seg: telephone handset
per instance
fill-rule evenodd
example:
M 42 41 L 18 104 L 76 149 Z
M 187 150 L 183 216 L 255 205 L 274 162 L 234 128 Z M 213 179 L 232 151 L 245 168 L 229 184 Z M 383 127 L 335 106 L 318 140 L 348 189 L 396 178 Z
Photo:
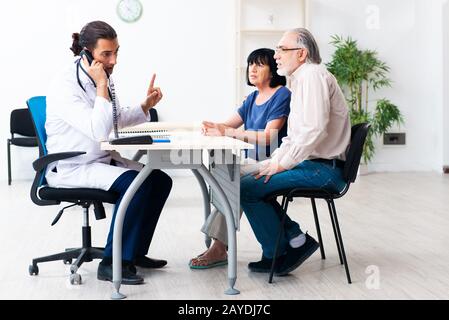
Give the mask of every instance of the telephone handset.
M 115 94 L 115 90 L 114 86 L 112 82 L 109 83 L 108 92 L 112 103 L 113 115 L 113 121 L 114 137 L 118 139 L 118 114 L 116 104 Z M 79 64 L 85 55 L 90 67 L 91 63 L 92 64 L 94 59 L 92 54 L 89 50 L 85 49 L 83 49 L 80 53 L 80 57 Z M 85 73 L 93 83 L 96 88 L 96 84 L 95 82 L 89 74 L 83 69 Z M 109 80 L 109 74 L 105 71 L 105 72 Z
M 89 65 L 91 65 L 94 59 L 91 53 L 91 52 L 86 49 L 83 49 L 80 53 L 80 57 L 83 58 L 83 56 L 87 56 L 86 57 L 88 61 Z
M 80 52 L 80 56 L 82 60 L 84 55 L 85 56 L 89 64 L 89 67 L 92 64 L 94 59 L 91 52 L 89 50 L 85 49 L 84 49 Z M 108 80 L 109 78 L 109 73 L 105 70 Z

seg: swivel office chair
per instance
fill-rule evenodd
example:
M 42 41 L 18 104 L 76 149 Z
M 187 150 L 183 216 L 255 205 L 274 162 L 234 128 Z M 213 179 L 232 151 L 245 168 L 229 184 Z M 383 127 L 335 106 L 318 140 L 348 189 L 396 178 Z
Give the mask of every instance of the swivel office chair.
M 12 178 L 11 169 L 11 145 L 23 147 L 37 147 L 38 145 L 36 136 L 30 115 L 28 109 L 25 108 L 21 109 L 16 109 L 11 112 L 10 121 L 10 126 L 11 138 L 7 138 L 7 149 L 8 171 L 8 185 L 11 185 Z M 15 137 L 16 134 L 20 135 L 22 137 Z
M 77 249 L 68 249 L 64 252 L 59 253 L 39 258 L 33 259 L 29 269 L 29 275 L 38 275 L 39 272 L 38 263 L 61 260 L 66 264 L 71 264 L 70 271 L 71 271 L 70 280 L 71 284 L 82 284 L 82 278 L 77 272 L 82 263 L 103 258 L 103 254 L 104 248 L 98 248 L 92 247 L 91 238 L 91 228 L 89 225 L 89 209 L 93 204 L 96 219 L 99 220 L 106 218 L 103 202 L 114 204 L 118 199 L 118 194 L 97 189 L 85 188 L 53 188 L 48 186 L 45 177 L 46 169 L 49 164 L 56 161 L 67 159 L 85 154 L 83 151 L 77 152 L 68 152 L 52 154 L 48 154 L 46 147 L 46 142 L 47 138 L 45 130 L 46 112 L 46 98 L 42 96 L 30 98 L 27 103 L 31 115 L 38 140 L 39 151 L 40 155 L 39 159 L 33 162 L 33 167 L 36 172 L 30 195 L 33 202 L 40 206 L 58 205 L 62 202 L 67 202 L 72 204 L 61 210 L 53 221 L 52 225 L 56 224 L 62 216 L 64 210 L 70 207 L 79 206 L 83 208 L 82 247 Z M 77 260 L 72 264 L 72 259 Z
M 353 126 L 351 130 L 351 140 L 350 145 L 346 153 L 346 159 L 343 169 L 343 176 L 346 186 L 340 193 L 333 192 L 323 189 L 313 189 L 297 188 L 281 190 L 271 194 L 265 198 L 265 201 L 273 203 L 274 207 L 280 210 L 282 218 L 280 226 L 274 254 L 274 258 L 278 256 L 278 249 L 280 240 L 283 233 L 287 212 L 288 204 L 295 198 L 309 198 L 311 201 L 318 238 L 320 246 L 321 256 L 324 261 L 325 255 L 317 211 L 315 199 L 322 199 L 327 202 L 335 238 L 340 261 L 341 264 L 344 264 L 348 283 L 351 284 L 351 279 L 338 220 L 334 200 L 343 197 L 348 191 L 351 183 L 355 182 L 362 154 L 363 148 L 370 126 L 368 123 L 362 123 Z M 272 283 L 273 276 L 275 268 L 276 259 L 273 259 L 273 262 L 269 277 L 269 283 Z M 282 202 L 280 206 L 276 200 L 278 196 L 282 196 Z

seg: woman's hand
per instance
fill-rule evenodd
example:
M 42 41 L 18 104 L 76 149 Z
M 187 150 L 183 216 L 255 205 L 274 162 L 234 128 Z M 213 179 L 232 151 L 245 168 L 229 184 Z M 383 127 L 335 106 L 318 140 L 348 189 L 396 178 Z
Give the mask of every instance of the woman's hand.
M 227 132 L 225 131 L 233 129 L 223 124 L 206 121 L 203 121 L 202 126 L 202 133 L 207 136 L 225 136 Z
M 159 103 L 163 96 L 163 95 L 160 88 L 158 87 L 154 87 L 155 80 L 156 78 L 156 74 L 153 74 L 152 80 L 151 80 L 149 88 L 147 92 L 147 96 L 145 100 L 141 105 L 142 108 L 145 113 L 148 114 L 149 110 L 155 106 Z

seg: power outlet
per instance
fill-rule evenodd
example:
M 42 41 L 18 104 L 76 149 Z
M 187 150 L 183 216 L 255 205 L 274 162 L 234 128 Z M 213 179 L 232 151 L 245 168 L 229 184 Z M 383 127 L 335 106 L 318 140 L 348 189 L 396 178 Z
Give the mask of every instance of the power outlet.
M 404 133 L 385 133 L 384 136 L 383 144 L 386 145 L 405 145 L 406 143 L 406 134 Z

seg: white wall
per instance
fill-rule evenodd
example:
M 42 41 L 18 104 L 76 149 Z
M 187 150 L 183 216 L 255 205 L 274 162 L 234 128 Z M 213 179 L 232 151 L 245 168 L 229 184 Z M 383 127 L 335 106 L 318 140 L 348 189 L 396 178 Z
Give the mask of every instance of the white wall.
M 310 0 L 310 14 L 309 25 L 311 30 L 317 38 L 325 62 L 329 61 L 334 50 L 329 43 L 331 35 L 336 34 L 356 39 L 362 48 L 377 50 L 381 59 L 391 67 L 391 77 L 393 81 L 393 88 L 380 91 L 374 97 L 386 97 L 399 106 L 405 117 L 405 125 L 401 130 L 407 133 L 407 145 L 403 147 L 382 146 L 379 141 L 375 158 L 370 166 L 370 170 L 379 171 L 436 170 L 441 171 L 443 160 L 443 57 L 442 47 L 443 31 L 441 9 L 445 0 L 436 0 L 432 1 L 418 0 Z
M 157 73 L 157 84 L 163 88 L 164 99 L 158 107 L 161 120 L 176 121 L 197 121 L 202 119 L 219 120 L 227 116 L 235 109 L 234 62 L 235 43 L 234 36 L 234 2 L 227 0 L 169 0 L 159 1 L 141 0 L 144 6 L 144 13 L 139 22 L 132 24 L 123 23 L 116 15 L 116 1 L 104 0 L 58 0 L 16 0 L 4 5 L 0 13 L 0 38 L 2 42 L 0 56 L 2 106 L 0 120 L 0 141 L 5 141 L 9 135 L 9 114 L 12 109 L 25 106 L 25 100 L 34 95 L 45 95 L 48 81 L 56 69 L 71 60 L 71 33 L 80 31 L 84 24 L 93 20 L 103 20 L 111 24 L 117 31 L 121 47 L 119 61 L 114 77 L 117 84 L 117 90 L 122 102 L 136 103 L 143 99 L 153 71 Z M 28 179 L 33 177 L 31 163 L 37 156 L 37 151 L 13 147 L 13 179 Z M 5 181 L 7 176 L 5 147 L 0 147 L 0 179 Z
M 153 71 L 158 74 L 157 84 L 163 88 L 165 98 L 158 108 L 162 120 L 177 121 L 196 121 L 202 118 L 214 120 L 223 119 L 234 110 L 235 85 L 234 68 L 235 47 L 234 36 L 234 0 L 171 0 L 157 1 L 141 0 L 144 5 L 144 15 L 138 23 L 127 24 L 119 20 L 115 12 L 116 1 L 58 0 L 15 0 L 5 5 L 0 12 L 0 37 L 2 44 L 0 59 L 2 104 L 0 122 L 0 141 L 5 141 L 9 134 L 9 116 L 11 109 L 25 106 L 25 100 L 31 96 L 45 94 L 48 81 L 55 70 L 71 59 L 71 32 L 79 31 L 86 22 L 99 19 L 109 22 L 118 31 L 121 50 L 115 77 L 121 101 L 132 103 L 141 100 Z M 309 22 L 310 28 L 317 38 L 325 61 L 329 61 L 333 48 L 328 44 L 331 34 L 350 35 L 364 48 L 376 49 L 380 55 L 392 68 L 391 77 L 394 81 L 394 88 L 381 91 L 377 96 L 389 98 L 401 108 L 406 121 L 403 131 L 407 132 L 407 145 L 403 147 L 385 147 L 379 144 L 376 156 L 370 168 L 378 171 L 425 170 L 441 170 L 444 161 L 449 162 L 449 95 L 442 90 L 449 85 L 449 64 L 443 60 L 443 47 L 447 56 L 449 44 L 448 37 L 449 24 L 447 0 L 309 0 L 310 12 Z M 13 179 L 29 179 L 33 177 L 31 162 L 37 157 L 37 151 L 13 147 Z M 0 180 L 6 180 L 6 147 L 0 147 Z M 442 3 L 446 4 L 442 15 Z
M 443 135 L 443 148 L 444 152 L 443 159 L 443 163 L 445 166 L 449 166 L 449 58 L 448 60 L 449 54 L 449 1 L 446 1 L 443 7 L 442 13 L 443 17 L 443 57 L 446 57 L 443 60 L 444 65 L 443 66 L 443 111 L 444 109 L 443 118 L 443 126 L 444 130 Z

